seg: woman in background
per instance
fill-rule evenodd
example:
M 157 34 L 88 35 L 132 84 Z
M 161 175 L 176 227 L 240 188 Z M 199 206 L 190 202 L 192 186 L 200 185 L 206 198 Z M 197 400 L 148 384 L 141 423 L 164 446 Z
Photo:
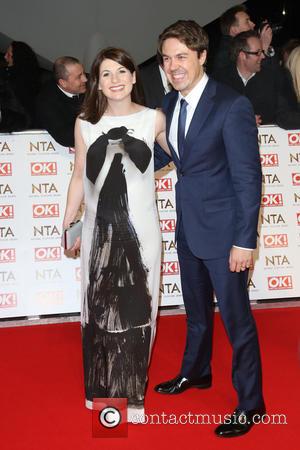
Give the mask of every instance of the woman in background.
M 28 116 L 29 119 L 26 125 L 23 129 L 32 127 L 34 118 L 35 101 L 39 88 L 39 67 L 36 55 L 29 45 L 23 42 L 17 41 L 13 41 L 7 49 L 4 57 L 6 61 L 7 66 L 1 70 L 2 79 L 7 82 L 9 89 L 13 92 L 15 97 Z
M 277 117 L 277 124 L 284 129 L 300 129 L 300 46 L 297 46 L 290 54 L 288 58 L 284 69 L 282 87 L 279 100 L 279 111 Z
M 145 108 L 141 103 L 139 92 L 140 88 L 137 68 L 129 54 L 124 50 L 110 47 L 101 51 L 93 62 L 82 112 L 75 124 L 75 165 L 69 188 L 64 223 L 65 229 L 73 220 L 84 197 L 85 211 L 81 246 L 82 302 L 82 330 L 86 407 L 93 408 L 93 398 L 128 398 L 128 422 L 144 413 L 144 398 L 149 358 L 154 337 L 159 294 L 161 246 L 161 237 L 155 200 L 153 152 L 155 139 L 167 152 L 165 133 L 165 119 L 162 112 Z M 72 250 L 76 251 L 80 244 L 78 239 Z

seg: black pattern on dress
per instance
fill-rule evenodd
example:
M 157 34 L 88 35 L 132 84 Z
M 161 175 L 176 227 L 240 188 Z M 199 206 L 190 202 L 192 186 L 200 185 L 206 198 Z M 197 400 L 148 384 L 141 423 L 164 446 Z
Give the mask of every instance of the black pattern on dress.
M 91 400 L 95 397 L 128 397 L 128 404 L 138 406 L 143 402 L 151 334 L 151 297 L 148 290 L 147 279 L 147 270 L 142 261 L 139 239 L 129 216 L 127 186 L 121 158 L 130 157 L 141 172 L 145 171 L 151 159 L 151 151 L 144 142 L 129 136 L 125 127 L 111 129 L 108 134 L 100 137 L 90 146 L 87 156 L 87 176 L 94 184 L 105 160 L 108 139 L 122 139 L 125 151 L 129 154 L 116 153 L 99 195 L 89 263 L 89 282 L 86 294 L 89 314 L 88 322 L 83 328 L 83 342 L 86 398 Z

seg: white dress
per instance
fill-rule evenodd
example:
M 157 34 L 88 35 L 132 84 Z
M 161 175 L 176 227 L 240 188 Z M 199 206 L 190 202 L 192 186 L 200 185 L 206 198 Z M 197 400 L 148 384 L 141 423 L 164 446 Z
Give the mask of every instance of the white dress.
M 85 209 L 81 251 L 82 305 L 82 328 L 86 405 L 91 408 L 93 398 L 128 398 L 128 421 L 135 413 L 143 415 L 144 396 L 149 358 L 154 337 L 159 294 L 161 250 L 161 237 L 155 198 L 154 164 L 153 155 L 156 111 L 145 108 L 139 112 L 126 116 L 103 116 L 98 123 L 94 125 L 81 119 L 81 129 L 83 138 L 88 150 L 84 177 Z

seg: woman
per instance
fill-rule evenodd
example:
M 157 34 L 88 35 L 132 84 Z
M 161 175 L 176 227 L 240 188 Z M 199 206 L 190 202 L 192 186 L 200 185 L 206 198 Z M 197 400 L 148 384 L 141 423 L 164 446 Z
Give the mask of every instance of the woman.
M 290 54 L 287 60 L 285 69 L 283 69 L 282 88 L 279 97 L 279 111 L 277 117 L 277 124 L 284 129 L 300 129 L 300 46 L 297 46 Z
M 160 112 L 143 107 L 139 99 L 139 89 L 137 68 L 125 50 L 110 47 L 101 51 L 96 57 L 92 66 L 82 113 L 75 123 L 75 167 L 70 183 L 63 227 L 68 227 L 75 217 L 83 198 L 85 203 L 85 213 L 81 246 L 82 282 L 82 329 L 86 406 L 91 409 L 93 398 L 128 398 L 128 421 L 132 420 L 135 415 L 143 415 L 144 394 L 147 375 L 147 368 L 154 336 L 159 293 L 161 238 L 155 201 L 153 155 L 154 138 L 167 151 L 164 115 Z M 71 251 L 76 251 L 80 244 L 78 239 Z
M 18 41 L 13 41 L 8 47 L 4 57 L 6 61 L 7 65 L 3 71 L 3 77 L 8 83 L 20 105 L 23 108 L 29 119 L 27 123 L 24 125 L 23 129 L 29 128 L 33 126 L 35 102 L 36 97 L 39 87 L 39 68 L 37 58 L 34 52 L 28 44 Z M 12 131 L 17 131 L 16 129 Z

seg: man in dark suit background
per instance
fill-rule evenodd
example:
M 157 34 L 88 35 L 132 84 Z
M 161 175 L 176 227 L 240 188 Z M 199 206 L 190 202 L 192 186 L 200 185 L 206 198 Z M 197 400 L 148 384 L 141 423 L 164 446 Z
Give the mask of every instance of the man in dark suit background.
M 139 65 L 140 78 L 142 83 L 145 103 L 147 107 L 155 109 L 161 107 L 164 96 L 172 89 L 162 68 L 158 63 L 157 56 L 154 56 L 149 59 L 143 63 Z
M 261 193 L 261 171 L 257 138 L 257 130 L 253 110 L 248 100 L 231 89 L 207 77 L 203 68 L 207 56 L 208 36 L 196 22 L 180 20 L 163 31 L 159 39 L 159 52 L 166 75 L 175 89 L 165 97 L 163 105 L 167 123 L 166 128 L 168 142 L 177 171 L 176 199 L 177 217 L 176 235 L 184 302 L 187 315 L 187 340 L 180 373 L 173 379 L 155 386 L 155 391 L 164 394 L 178 394 L 192 387 L 209 388 L 212 382 L 211 365 L 213 309 L 213 289 L 216 294 L 222 319 L 233 348 L 233 385 L 237 392 L 239 403 L 232 417 L 214 431 L 219 436 L 231 437 L 246 433 L 265 411 L 262 388 L 261 362 L 256 328 L 250 307 L 247 286 L 248 269 L 253 265 L 252 253 L 256 246 L 257 224 Z
M 54 80 L 49 82 L 42 90 L 38 96 L 36 110 L 36 121 L 38 126 L 47 130 L 56 141 L 63 146 L 70 147 L 74 147 L 74 127 L 76 118 L 79 113 L 86 89 L 86 85 L 87 79 L 82 65 L 78 59 L 68 56 L 64 56 L 57 59 L 54 64 Z

